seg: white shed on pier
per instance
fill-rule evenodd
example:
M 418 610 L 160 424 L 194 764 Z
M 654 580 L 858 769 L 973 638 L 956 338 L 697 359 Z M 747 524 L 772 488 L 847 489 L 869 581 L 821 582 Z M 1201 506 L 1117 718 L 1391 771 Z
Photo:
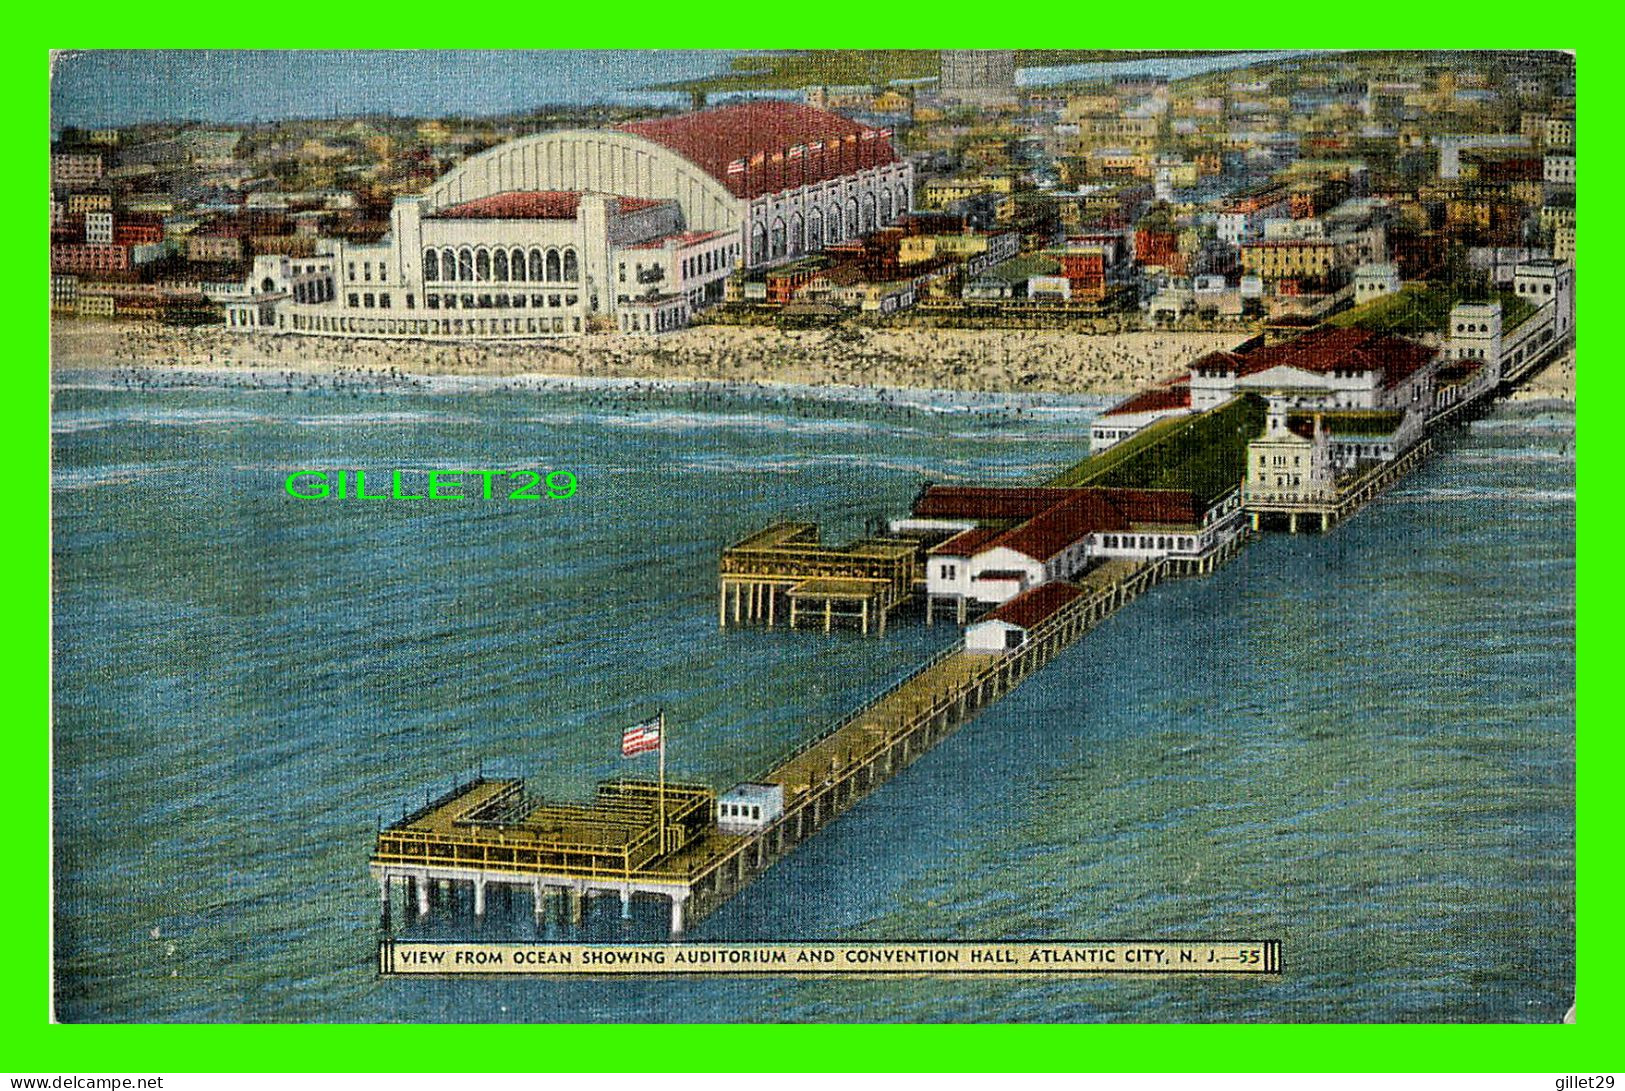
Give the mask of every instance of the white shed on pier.
M 736 785 L 718 798 L 717 817 L 719 830 L 724 833 L 751 833 L 762 829 L 777 819 L 783 812 L 783 788 L 781 784 L 747 783 Z

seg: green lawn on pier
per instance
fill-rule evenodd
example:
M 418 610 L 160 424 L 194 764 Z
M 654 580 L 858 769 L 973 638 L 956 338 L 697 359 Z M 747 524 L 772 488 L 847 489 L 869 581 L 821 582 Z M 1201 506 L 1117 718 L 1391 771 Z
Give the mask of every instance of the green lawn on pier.
M 1260 397 L 1248 393 L 1207 412 L 1161 421 L 1098 455 L 1084 460 L 1044 483 L 1050 487 L 1076 487 L 1091 486 L 1192 491 L 1205 507 L 1240 484 L 1246 473 L 1247 445 L 1263 433 L 1268 404 Z

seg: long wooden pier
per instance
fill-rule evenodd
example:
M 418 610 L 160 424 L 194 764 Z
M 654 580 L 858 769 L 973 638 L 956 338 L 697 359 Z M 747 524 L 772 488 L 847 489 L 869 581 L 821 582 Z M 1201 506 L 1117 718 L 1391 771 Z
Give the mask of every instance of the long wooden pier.
M 638 785 L 645 824 L 632 817 L 606 840 L 598 827 L 628 818 L 624 809 L 602 822 L 576 808 L 565 817 L 594 828 L 589 851 L 578 844 L 568 853 L 546 841 L 546 831 L 525 829 L 521 781 L 475 778 L 380 830 L 371 863 L 386 920 L 390 918 L 393 890 L 405 886 L 403 912 L 429 913 L 434 885 L 470 884 L 476 913 L 484 913 L 489 885 L 519 886 L 531 893 L 538 922 L 556 900 L 561 919 L 579 924 L 586 898 L 616 896 L 627 914 L 634 896 L 668 899 L 672 934 L 715 910 L 757 876 L 1051 660 L 1056 654 L 1174 571 L 1174 562 L 1111 561 L 1084 575 L 1076 585 L 1082 593 L 1031 629 L 1021 648 L 1001 653 L 971 652 L 960 639 L 763 772 L 756 780 L 784 788 L 784 813 L 762 829 L 745 835 L 693 829 L 693 804 L 706 789 L 685 785 L 684 839 L 675 851 L 656 858 L 648 857 L 647 785 Z M 599 793 L 619 796 L 627 790 L 604 784 Z
M 490 884 L 530 892 L 539 924 L 556 902 L 561 921 L 580 925 L 588 898 L 618 897 L 624 917 L 636 896 L 667 900 L 673 936 L 721 906 L 759 875 L 1027 678 L 1101 622 L 1167 577 L 1207 575 L 1240 551 L 1248 538 L 1238 533 L 1203 559 L 1109 560 L 1077 578 L 1074 596 L 1028 629 L 1020 647 L 994 651 L 971 649 L 963 636 L 835 724 L 808 739 L 756 778 L 754 783 L 782 790 L 782 813 L 749 833 L 722 832 L 716 821 L 716 794 L 704 785 L 668 784 L 665 800 L 657 804 L 652 783 L 604 783 L 592 805 L 551 804 L 527 798 L 519 780 L 469 780 L 378 831 L 371 863 L 387 929 L 395 890 L 404 886 L 403 913 L 429 914 L 433 888 L 468 883 L 476 915 L 484 913 Z M 859 613 L 860 625 L 883 627 L 886 613 L 904 601 L 917 576 L 912 543 L 870 538 L 838 550 L 819 544 L 814 524 L 782 523 L 732 546 L 724 556 L 718 621 L 775 623 L 781 597 L 799 613 L 798 590 L 824 596 L 823 625 L 832 625 L 834 600 L 852 590 L 833 583 L 868 581 L 853 593 L 875 609 Z M 1426 436 L 1401 455 L 1344 484 L 1334 500 L 1283 510 L 1297 530 L 1299 516 L 1315 517 L 1326 531 L 1406 474 L 1433 449 Z M 1430 431 L 1483 407 L 1508 384 L 1491 384 L 1428 421 Z

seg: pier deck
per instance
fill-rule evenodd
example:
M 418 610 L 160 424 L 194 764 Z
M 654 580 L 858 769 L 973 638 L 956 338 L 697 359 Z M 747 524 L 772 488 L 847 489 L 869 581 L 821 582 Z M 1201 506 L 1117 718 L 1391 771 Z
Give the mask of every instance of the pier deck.
M 380 832 L 372 863 L 387 917 L 393 883 L 405 882 L 420 914 L 429 912 L 428 890 L 434 882 L 468 882 L 474 886 L 476 912 L 484 912 L 486 885 L 496 883 L 531 887 L 538 920 L 555 893 L 568 920 L 579 923 L 583 898 L 602 893 L 620 896 L 624 912 L 636 894 L 670 899 L 672 932 L 713 911 L 763 870 L 908 765 L 1095 626 L 1174 570 L 1170 564 L 1112 560 L 1084 575 L 1075 585 L 1083 592 L 1034 627 L 1022 648 L 999 654 L 970 653 L 961 638 L 838 723 L 810 739 L 754 780 L 783 786 L 785 798 L 783 815 L 760 831 L 741 835 L 690 826 L 700 786 L 687 786 L 682 820 L 692 835 L 666 854 L 635 856 L 630 846 L 647 851 L 656 832 L 646 824 L 607 845 L 599 831 L 575 844 L 568 867 L 557 864 L 564 856 L 512 852 L 528 835 L 514 823 L 471 832 L 468 818 L 519 796 L 520 781 L 476 781 L 464 785 Z M 621 815 L 600 812 L 595 820 L 620 828 Z M 600 809 L 615 784 L 600 785 Z M 653 786 L 637 783 L 646 800 Z

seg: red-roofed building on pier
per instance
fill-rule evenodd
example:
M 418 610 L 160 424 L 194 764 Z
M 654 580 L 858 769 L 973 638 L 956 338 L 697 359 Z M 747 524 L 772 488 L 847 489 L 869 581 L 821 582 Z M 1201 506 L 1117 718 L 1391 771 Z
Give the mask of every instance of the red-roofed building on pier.
M 519 339 L 573 334 L 610 324 L 627 333 L 655 333 L 686 326 L 692 313 L 723 299 L 725 282 L 734 269 L 774 266 L 874 232 L 907 213 L 912 202 L 913 167 L 892 148 L 891 134 L 797 102 L 750 102 L 695 114 L 624 124 L 614 129 L 548 131 L 497 146 L 458 165 L 418 197 L 396 198 L 385 237 L 377 241 L 323 240 L 338 276 L 333 300 L 315 304 L 250 291 L 230 309 L 228 327 L 254 331 L 438 339 Z
M 1296 407 L 1328 409 L 1428 409 L 1432 405 L 1434 378 L 1440 358 L 1439 350 L 1398 337 L 1363 329 L 1320 326 L 1285 341 L 1244 352 L 1215 351 L 1196 359 L 1188 380 L 1193 410 L 1211 409 L 1246 391 L 1284 399 Z
M 1090 453 L 1095 454 L 1107 449 L 1156 422 L 1174 416 L 1188 415 L 1192 410 L 1189 381 L 1184 379 L 1140 392 L 1105 411 L 1091 422 Z
M 1102 560 L 1148 561 L 1168 557 L 1198 565 L 1228 545 L 1243 528 L 1239 490 L 1232 489 L 1205 506 L 1189 489 L 928 486 L 916 497 L 911 517 L 893 521 L 890 529 L 897 534 L 944 533 L 950 535 L 927 550 L 926 581 L 928 623 L 940 603 L 948 606 L 962 624 L 971 605 L 1004 604 L 1057 581 L 1071 580 Z

